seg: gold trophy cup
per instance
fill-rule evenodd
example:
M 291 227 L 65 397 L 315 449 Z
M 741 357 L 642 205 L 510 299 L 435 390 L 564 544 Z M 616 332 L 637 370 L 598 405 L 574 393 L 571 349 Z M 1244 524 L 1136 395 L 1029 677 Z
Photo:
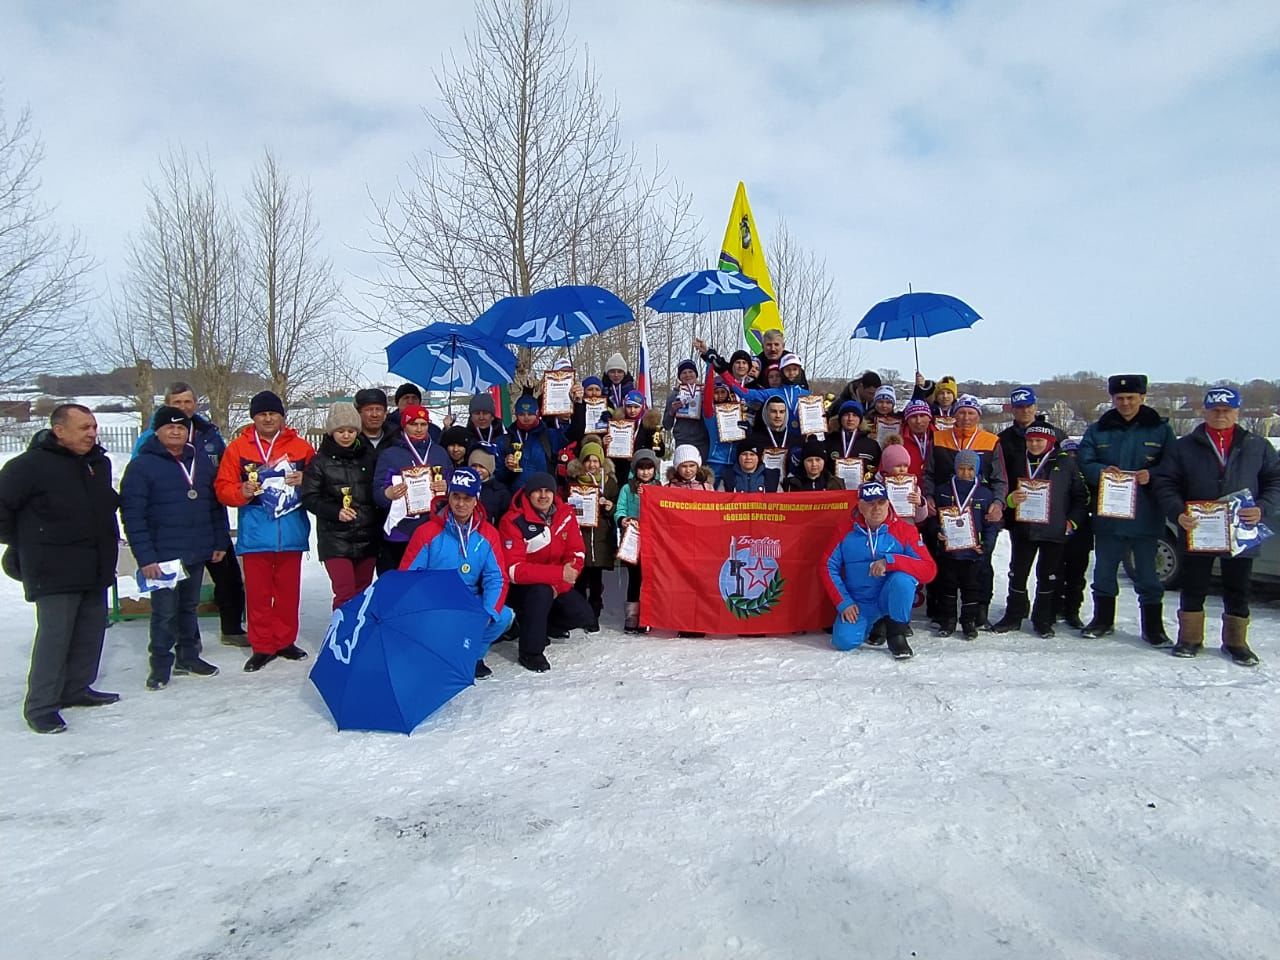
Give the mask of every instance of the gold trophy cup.
M 511 455 L 514 459 L 517 465 L 513 468 L 513 472 L 522 472 L 523 469 L 521 464 L 523 452 L 522 449 L 524 445 L 520 442 L 513 442 L 511 445 Z
M 246 465 L 245 470 L 248 482 L 253 486 L 255 494 L 260 491 L 260 486 L 258 477 L 260 465 L 251 463 Z
M 351 493 L 351 487 L 347 486 L 341 487 L 342 501 L 342 509 L 346 510 L 352 508 L 353 504 L 353 497 Z
M 659 428 L 654 431 L 652 440 L 654 453 L 661 456 L 663 452 L 663 447 L 664 441 L 662 428 Z

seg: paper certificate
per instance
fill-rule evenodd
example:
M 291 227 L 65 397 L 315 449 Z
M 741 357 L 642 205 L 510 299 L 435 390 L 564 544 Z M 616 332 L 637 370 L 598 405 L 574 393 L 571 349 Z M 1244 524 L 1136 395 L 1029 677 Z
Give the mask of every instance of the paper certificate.
M 571 416 L 573 412 L 571 393 L 574 381 L 574 370 L 556 370 L 545 372 L 543 379 L 542 412 L 543 416 Z
M 600 491 L 596 486 L 574 485 L 570 491 L 568 502 L 573 508 L 580 527 L 591 529 L 596 528 L 599 524 L 600 502 Z
M 1187 552 L 1214 553 L 1230 553 L 1230 504 L 1226 501 L 1189 501 L 1186 505 L 1186 512 L 1195 521 L 1195 525 L 1187 532 Z
M 768 447 L 764 449 L 762 459 L 766 469 L 778 470 L 784 477 L 787 472 L 787 461 L 789 453 L 787 448 Z
M 916 490 L 917 484 L 914 476 L 906 476 L 893 476 L 885 477 L 884 481 L 889 502 L 900 517 L 909 519 L 914 518 L 917 509 L 909 500 L 910 494 Z
M 885 446 L 890 436 L 900 436 L 902 432 L 899 420 L 876 417 L 872 431 L 874 437 L 881 446 Z
M 584 401 L 585 414 L 584 418 L 585 428 L 589 432 L 602 428 L 602 424 L 607 424 L 608 418 L 608 412 L 607 401 L 603 398 L 598 399 L 588 399 Z
M 405 468 L 402 472 L 402 479 L 406 486 L 405 500 L 406 514 L 410 516 L 416 516 L 429 512 L 434 497 L 432 487 L 432 470 L 428 465 Z
M 961 510 L 957 507 L 941 508 L 938 513 L 946 551 L 950 552 L 973 549 L 978 547 L 972 509 Z
M 635 432 L 636 428 L 634 422 L 628 421 L 616 421 L 609 424 L 606 439 L 606 451 L 611 458 L 630 459 L 634 453 Z
M 746 435 L 740 423 L 744 418 L 741 402 L 728 402 L 716 405 L 716 424 L 719 442 L 735 442 L 745 439 Z
M 616 552 L 617 559 L 622 562 L 634 565 L 640 563 L 640 536 L 638 523 L 632 523 L 626 527 Z
M 676 419 L 701 419 L 701 394 L 699 388 L 686 385 L 681 385 L 678 389 L 677 398 L 681 404 L 676 410 Z
M 1050 523 L 1051 481 L 1022 478 L 1019 482 L 1018 489 L 1026 493 L 1026 499 L 1015 507 L 1016 520 L 1023 523 L 1046 524 Z
M 825 401 L 822 395 L 810 395 L 799 398 L 797 402 L 797 412 L 800 432 L 804 435 L 823 434 L 827 431 L 827 425 L 825 413 Z
M 843 482 L 846 490 L 857 490 L 862 484 L 864 473 L 864 461 L 859 457 L 846 458 L 842 457 L 834 457 L 835 476 Z
M 1134 519 L 1136 515 L 1137 496 L 1138 488 L 1136 473 L 1123 471 L 1113 468 L 1107 468 L 1102 471 L 1100 479 L 1096 516 L 1101 517 L 1123 519 Z

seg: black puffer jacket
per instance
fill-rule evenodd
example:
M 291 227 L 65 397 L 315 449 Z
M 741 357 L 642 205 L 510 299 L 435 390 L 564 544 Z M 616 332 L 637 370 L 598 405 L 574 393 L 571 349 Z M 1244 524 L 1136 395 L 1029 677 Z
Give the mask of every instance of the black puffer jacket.
M 326 436 L 305 472 L 300 490 L 300 498 L 305 509 L 316 516 L 318 554 L 321 561 L 333 558 L 359 559 L 375 555 L 379 549 L 383 516 L 373 500 L 372 485 L 377 454 L 373 447 L 358 436 L 351 448 L 340 447 L 331 436 Z M 348 487 L 358 516 L 348 524 L 337 519 L 342 505 L 344 487 Z
M 1268 440 L 1237 425 L 1234 430 L 1225 468 L 1221 464 L 1203 422 L 1191 432 L 1175 441 L 1170 452 L 1153 474 L 1151 484 L 1160 507 L 1169 520 L 1184 512 L 1188 500 L 1214 500 L 1243 489 L 1251 490 L 1256 503 L 1267 516 L 1280 515 L 1280 458 Z
M 116 514 L 119 499 L 111 483 L 111 465 L 102 446 L 95 446 L 87 455 L 76 455 L 60 445 L 50 431 L 0 470 L 0 541 L 15 546 L 25 594 L 28 601 L 59 593 L 86 592 L 105 588 L 114 582 L 119 538 Z
M 1021 479 L 1027 478 L 1027 456 L 1024 449 L 1022 456 L 1006 464 L 1008 471 L 1008 486 L 1010 493 L 1004 519 L 1012 537 L 1033 542 L 1063 542 L 1067 539 L 1069 522 L 1074 524 L 1076 531 L 1087 522 L 1090 503 L 1090 495 L 1073 453 L 1054 449 L 1047 450 L 1043 456 L 1048 460 L 1039 470 L 1037 479 L 1050 481 L 1049 521 L 1046 525 L 1016 521 L 1016 507 L 1011 498 Z

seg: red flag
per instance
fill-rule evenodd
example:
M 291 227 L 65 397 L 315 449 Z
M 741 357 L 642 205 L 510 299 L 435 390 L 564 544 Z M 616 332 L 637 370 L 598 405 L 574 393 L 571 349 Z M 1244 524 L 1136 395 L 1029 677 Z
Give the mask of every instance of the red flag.
M 657 486 L 641 487 L 641 565 L 644 572 L 641 600 L 641 620 L 646 626 L 717 634 L 777 634 L 816 630 L 832 625 L 836 612 L 824 589 L 820 571 L 834 542 L 851 528 L 856 491 L 840 491 L 794 494 L 735 494 L 695 492 Z

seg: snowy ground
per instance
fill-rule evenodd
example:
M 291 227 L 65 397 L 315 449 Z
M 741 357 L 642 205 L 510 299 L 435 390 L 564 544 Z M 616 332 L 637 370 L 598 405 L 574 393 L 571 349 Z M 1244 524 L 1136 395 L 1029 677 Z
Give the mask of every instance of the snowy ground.
M 252 677 L 241 672 L 242 653 L 211 643 L 206 653 L 225 673 L 207 682 L 180 678 L 162 693 L 145 693 L 145 623 L 110 629 L 100 686 L 125 695 L 113 708 L 67 710 L 68 733 L 37 738 L 19 716 L 31 619 L 14 583 L 0 580 L 0 749 L 0 849 L 4 849 L 0 957 L 9 958 L 543 958 L 1203 958 L 1275 958 L 1280 941 L 1277 669 L 1280 613 L 1272 606 L 1254 616 L 1262 668 L 1244 671 L 1211 650 L 1190 663 L 1148 650 L 1132 634 L 1132 598 L 1125 599 L 1126 635 L 1103 641 L 984 635 L 978 642 L 929 639 L 917 624 L 916 660 L 898 664 L 879 650 L 833 653 L 823 635 L 763 640 L 627 638 L 616 629 L 553 646 L 551 674 L 527 674 L 504 647 L 489 657 L 496 677 L 464 693 L 411 737 L 335 732 L 301 665 L 277 662 Z M 304 644 L 314 650 L 327 620 L 327 581 L 310 559 L 304 589 Z

